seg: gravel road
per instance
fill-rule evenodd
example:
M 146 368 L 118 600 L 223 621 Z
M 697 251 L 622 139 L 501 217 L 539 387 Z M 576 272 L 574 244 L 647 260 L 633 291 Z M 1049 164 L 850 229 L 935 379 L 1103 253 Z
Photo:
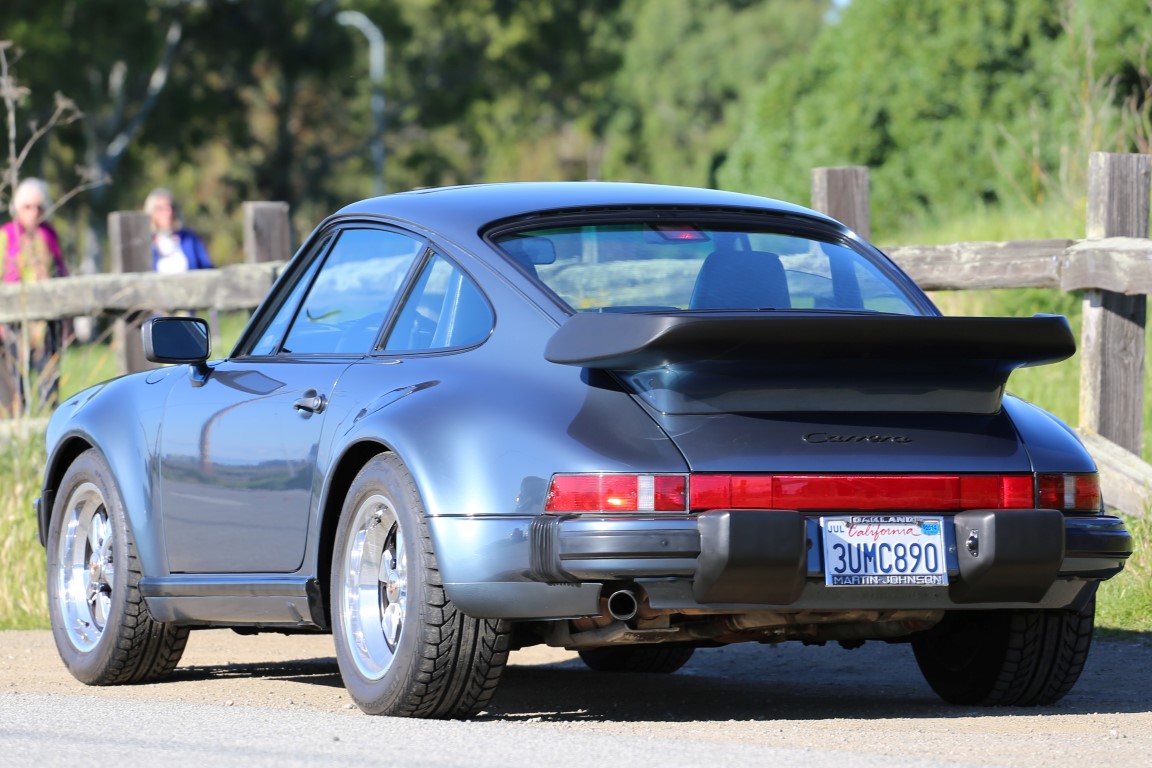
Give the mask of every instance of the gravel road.
M 822 766 L 1152 766 L 1152 637 L 1133 634 L 1096 641 L 1079 685 L 1059 705 L 1038 709 L 955 708 L 942 704 L 923 682 L 907 645 L 869 643 L 862 648 L 740 645 L 701 651 L 676 675 L 608 675 L 589 672 L 572 653 L 539 647 L 515 652 L 492 707 L 472 722 L 428 722 L 366 717 L 343 692 L 329 636 L 242 636 L 223 630 L 193 632 L 184 660 L 169 682 L 143 686 L 88 688 L 74 681 L 62 667 L 48 632 L 0 632 L 0 762 L 8 766 L 47 766 L 151 758 L 155 765 L 243 764 L 252 766 L 389 764 L 401 766 L 661 766 L 789 765 Z

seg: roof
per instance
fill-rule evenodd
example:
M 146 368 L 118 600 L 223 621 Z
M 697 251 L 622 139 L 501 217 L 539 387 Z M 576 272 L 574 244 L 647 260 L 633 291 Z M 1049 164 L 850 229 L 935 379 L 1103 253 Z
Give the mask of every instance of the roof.
M 451 216 L 453 230 L 469 230 L 474 233 L 490 222 L 533 213 L 592 207 L 664 206 L 711 207 L 793 213 L 831 221 L 825 215 L 797 205 L 754 195 L 709 189 L 623 182 L 510 182 L 413 190 L 360 201 L 342 208 L 335 216 L 359 215 L 380 216 L 421 224 L 443 226 L 445 214 Z

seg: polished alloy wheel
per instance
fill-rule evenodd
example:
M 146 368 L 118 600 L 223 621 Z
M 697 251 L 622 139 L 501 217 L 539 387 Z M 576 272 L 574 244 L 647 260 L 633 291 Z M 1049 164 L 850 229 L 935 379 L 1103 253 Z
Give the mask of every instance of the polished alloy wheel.
M 66 516 L 59 542 L 59 567 L 55 575 L 64 629 L 74 647 L 81 652 L 91 651 L 97 645 L 105 630 L 111 610 L 112 594 L 116 581 L 113 528 L 103 495 L 95 484 L 87 481 L 75 488 L 63 510 Z
M 394 509 L 388 499 L 381 495 L 373 495 L 366 498 L 356 511 L 354 521 L 348 534 L 347 563 L 342 593 L 344 629 L 349 640 L 353 659 L 360 673 L 367 679 L 377 680 L 383 677 L 392 663 L 403 630 L 408 596 L 407 565 L 404 538 Z

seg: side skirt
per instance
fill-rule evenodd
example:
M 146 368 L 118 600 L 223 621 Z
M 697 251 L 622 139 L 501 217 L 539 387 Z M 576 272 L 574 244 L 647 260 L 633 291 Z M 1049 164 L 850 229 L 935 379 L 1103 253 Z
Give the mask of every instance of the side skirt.
M 179 625 L 196 626 L 294 628 L 327 630 L 328 623 L 319 583 L 311 578 L 276 576 L 261 577 L 257 575 L 230 576 L 212 575 L 179 575 L 160 578 L 146 578 L 141 581 L 140 587 L 151 615 L 157 621 Z

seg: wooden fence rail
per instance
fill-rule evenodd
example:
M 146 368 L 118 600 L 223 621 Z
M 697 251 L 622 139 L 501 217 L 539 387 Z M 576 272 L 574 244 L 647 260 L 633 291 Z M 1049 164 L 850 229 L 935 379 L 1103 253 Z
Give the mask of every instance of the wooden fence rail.
M 115 315 L 141 311 L 214 310 L 224 311 L 252 309 L 263 299 L 284 262 L 232 265 L 210 270 L 199 270 L 174 275 L 140 272 L 75 276 L 27 284 L 0 284 L 0 322 L 65 318 L 82 316 Z
M 1128 295 L 1152 294 L 1152 239 L 1115 237 L 1097 240 L 1050 240 L 991 242 L 970 242 L 933 246 L 896 246 L 885 250 L 925 290 L 958 290 L 1016 288 L 1048 288 L 1066 290 L 1097 288 Z M 264 262 L 170 275 L 143 272 L 70 277 L 37 283 L 0 285 L 0 322 L 125 313 L 149 309 L 238 310 L 257 307 L 282 267 L 284 262 Z

